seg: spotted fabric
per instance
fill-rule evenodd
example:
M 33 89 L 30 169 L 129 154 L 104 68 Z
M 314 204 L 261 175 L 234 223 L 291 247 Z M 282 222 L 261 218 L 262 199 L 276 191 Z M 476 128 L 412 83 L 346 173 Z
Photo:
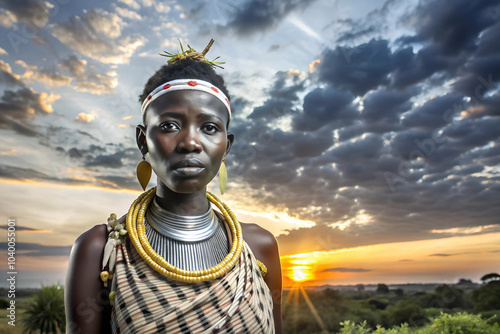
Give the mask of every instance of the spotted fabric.
M 244 247 L 239 261 L 232 270 L 216 280 L 199 283 L 183 283 L 166 278 L 149 267 L 142 259 L 133 246 L 128 242 L 118 247 L 115 275 L 117 275 L 115 303 L 112 310 L 111 323 L 113 333 L 244 333 L 274 333 L 273 304 L 270 291 L 263 279 L 255 258 L 248 245 L 244 242 Z

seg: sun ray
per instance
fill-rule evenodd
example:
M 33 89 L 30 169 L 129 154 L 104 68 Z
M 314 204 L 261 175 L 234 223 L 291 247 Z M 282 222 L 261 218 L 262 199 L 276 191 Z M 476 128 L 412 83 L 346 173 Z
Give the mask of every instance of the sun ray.
M 299 285 L 300 290 L 302 293 L 305 299 L 305 300 L 311 311 L 319 326 L 321 327 L 322 331 L 327 331 L 327 330 L 322 320 L 317 311 L 306 292 L 302 285 Z

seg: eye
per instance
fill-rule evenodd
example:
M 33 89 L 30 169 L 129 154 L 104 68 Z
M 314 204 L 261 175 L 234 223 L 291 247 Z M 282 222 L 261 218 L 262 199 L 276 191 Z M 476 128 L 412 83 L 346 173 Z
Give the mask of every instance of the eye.
M 174 131 L 179 129 L 179 126 L 174 122 L 165 122 L 161 124 L 160 123 L 160 128 L 165 131 Z
M 202 129 L 204 132 L 210 135 L 212 135 L 218 132 L 219 131 L 219 127 L 216 125 L 212 123 L 208 123 L 204 125 Z

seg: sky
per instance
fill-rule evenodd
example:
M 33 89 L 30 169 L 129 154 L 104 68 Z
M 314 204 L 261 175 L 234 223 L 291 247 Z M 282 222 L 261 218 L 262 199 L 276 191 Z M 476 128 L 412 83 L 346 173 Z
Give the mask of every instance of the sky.
M 111 212 L 124 215 L 141 190 L 134 171 L 141 158 L 135 142 L 135 126 L 141 123 L 139 96 L 148 78 L 167 61 L 158 53 L 179 50 L 178 39 L 201 52 L 211 38 L 216 40 L 207 57 L 227 62 L 221 71 L 230 93 L 233 116 L 230 128 L 237 138 L 226 160 L 229 186 L 222 198 L 243 222 L 258 224 L 275 234 L 281 251 L 285 287 L 301 281 L 304 285 L 457 282 L 460 277 L 478 282 L 483 274 L 499 271 L 500 204 L 500 6 L 497 1 L 398 1 L 293 0 L 187 1 L 117 0 L 113 1 L 37 0 L 0 0 L 0 161 L 1 263 L 7 263 L 7 222 L 10 217 L 16 221 L 18 287 L 38 287 L 42 284 L 63 283 L 71 245 L 82 232 L 105 221 Z M 6 271 L 2 271 L 0 286 L 6 286 Z M 217 194 L 217 179 L 208 188 Z

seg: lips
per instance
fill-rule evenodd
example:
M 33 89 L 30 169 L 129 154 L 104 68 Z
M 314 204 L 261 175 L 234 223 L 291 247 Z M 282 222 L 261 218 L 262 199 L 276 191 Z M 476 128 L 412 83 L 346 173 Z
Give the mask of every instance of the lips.
M 190 159 L 185 159 L 172 165 L 172 170 L 188 168 L 205 168 L 204 164 L 198 159 L 194 158 Z

